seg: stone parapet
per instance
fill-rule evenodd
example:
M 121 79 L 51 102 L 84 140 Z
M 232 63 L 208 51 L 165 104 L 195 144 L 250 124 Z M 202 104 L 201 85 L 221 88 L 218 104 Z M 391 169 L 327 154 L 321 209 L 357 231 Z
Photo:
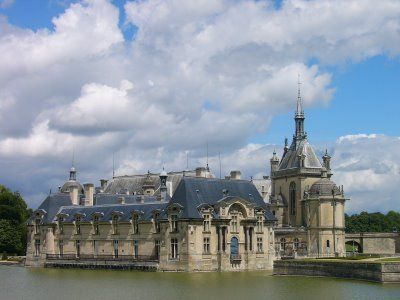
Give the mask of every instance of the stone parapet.
M 322 260 L 278 260 L 274 262 L 273 275 L 296 275 L 321 277 L 331 277 L 357 279 L 377 282 L 388 283 L 390 282 L 395 283 L 400 283 L 400 262 L 364 262 L 354 261 L 354 262 Z

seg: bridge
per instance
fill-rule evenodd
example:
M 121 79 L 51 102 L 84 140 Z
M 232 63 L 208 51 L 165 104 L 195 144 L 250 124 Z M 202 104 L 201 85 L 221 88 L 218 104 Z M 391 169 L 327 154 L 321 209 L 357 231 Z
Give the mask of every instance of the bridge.
M 345 238 L 346 248 L 348 252 L 353 252 L 372 254 L 382 254 L 393 255 L 400 252 L 400 233 L 394 232 L 396 233 L 346 233 Z

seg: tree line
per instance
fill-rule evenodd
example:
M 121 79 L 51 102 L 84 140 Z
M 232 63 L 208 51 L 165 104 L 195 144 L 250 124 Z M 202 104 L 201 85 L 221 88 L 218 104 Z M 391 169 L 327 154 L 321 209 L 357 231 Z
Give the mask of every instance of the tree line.
M 26 251 L 27 237 L 27 231 L 26 222 L 32 212 L 32 210 L 28 208 L 24 200 L 18 192 L 13 192 L 4 186 L 0 184 L 0 255 L 4 254 L 13 255 L 25 255 Z
M 393 211 L 389 211 L 386 215 L 379 212 L 374 213 L 362 212 L 359 214 L 355 214 L 351 215 L 345 214 L 345 218 L 346 232 L 350 233 L 359 232 L 400 232 L 400 213 Z

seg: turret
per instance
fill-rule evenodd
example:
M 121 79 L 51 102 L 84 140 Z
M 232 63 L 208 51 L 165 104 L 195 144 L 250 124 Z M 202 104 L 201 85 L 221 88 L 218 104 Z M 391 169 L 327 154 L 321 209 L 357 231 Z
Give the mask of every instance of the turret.
M 329 155 L 327 149 L 326 151 L 323 157 L 322 156 L 323 162 L 323 166 L 326 168 L 327 172 L 327 176 L 329 179 L 332 175 L 330 162 L 331 160 L 331 156 Z
M 280 161 L 277 155 L 276 156 L 276 151 L 274 150 L 272 158 L 270 159 L 270 163 L 271 171 L 270 169 L 271 187 L 271 195 L 274 196 L 275 196 L 275 185 L 274 176 L 273 178 L 274 172 L 276 172 L 278 170 Z
M 274 150 L 272 158 L 270 160 L 270 166 L 271 168 L 270 173 L 271 177 L 274 175 L 272 174 L 278 170 L 280 160 L 279 159 L 277 155 L 276 156 L 276 151 Z

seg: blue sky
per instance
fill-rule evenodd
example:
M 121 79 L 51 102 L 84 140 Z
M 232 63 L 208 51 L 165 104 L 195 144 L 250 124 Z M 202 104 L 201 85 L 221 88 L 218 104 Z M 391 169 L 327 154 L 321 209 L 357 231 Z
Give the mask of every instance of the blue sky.
M 159 1 L 93 0 L 79 1 L 57 0 L 0 0 L 0 48 L 2 52 L 0 59 L 0 170 L 0 180 L 15 190 L 20 190 L 31 206 L 37 206 L 50 188 L 54 189 L 66 179 L 74 147 L 80 180 L 94 182 L 110 174 L 112 152 L 118 153 L 117 174 L 130 174 L 160 170 L 164 164 L 167 170 L 178 170 L 185 167 L 187 151 L 194 167 L 205 161 L 205 144 L 210 144 L 210 163 L 214 163 L 220 150 L 226 170 L 241 169 L 246 178 L 267 174 L 270 155 L 274 148 L 281 149 L 284 137 L 291 139 L 293 132 L 293 114 L 297 92 L 297 74 L 301 73 L 303 98 L 306 103 L 306 127 L 310 141 L 320 153 L 325 147 L 332 151 L 336 183 L 348 185 L 347 190 L 353 200 L 348 207 L 349 211 L 370 210 L 388 210 L 398 201 L 400 169 L 399 157 L 400 149 L 398 114 L 400 110 L 400 2 L 391 0 L 373 1 L 305 1 L 301 0 L 275 1 L 230 0 L 200 1 Z

